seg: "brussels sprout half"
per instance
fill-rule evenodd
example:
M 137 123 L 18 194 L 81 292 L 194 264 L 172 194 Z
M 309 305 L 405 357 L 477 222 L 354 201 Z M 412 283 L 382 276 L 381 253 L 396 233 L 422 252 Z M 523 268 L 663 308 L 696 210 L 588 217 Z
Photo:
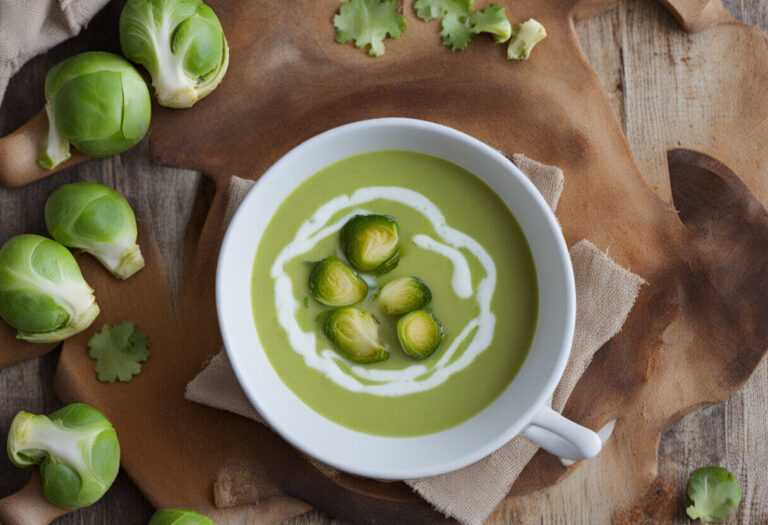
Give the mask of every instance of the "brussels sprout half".
M 172 508 L 174 509 L 163 509 L 156 511 L 147 525 L 215 525 L 215 522 L 206 516 L 190 510 Z
M 109 420 L 95 408 L 81 403 L 73 403 L 48 415 L 37 415 L 22 411 L 15 416 L 10 429 L 7 444 L 7 451 L 10 459 L 16 466 L 24 468 L 39 465 L 44 497 L 53 504 L 64 509 L 77 509 L 94 504 L 108 491 L 118 474 L 120 463 L 120 447 L 117 434 Z
M 337 257 L 329 256 L 314 265 L 309 278 L 309 288 L 314 299 L 325 305 L 338 307 L 353 305 L 365 299 L 368 291 L 368 285 L 354 270 Z
M 139 142 L 145 135 L 149 127 L 151 116 L 151 102 L 148 89 L 143 79 L 130 63 L 118 55 L 104 52 L 86 52 L 67 59 L 52 68 L 47 75 L 45 85 L 46 111 L 49 126 L 47 143 L 37 162 L 45 169 L 51 169 L 70 158 L 70 143 L 81 152 L 94 157 L 110 156 L 127 150 Z
M 342 249 L 348 261 L 359 271 L 380 274 L 387 273 L 396 267 L 399 261 L 399 226 L 394 218 L 382 215 L 357 215 L 348 221 L 341 230 L 340 236 Z
M 123 53 L 129 59 L 144 66 L 148 70 L 160 105 L 173 108 L 189 108 L 214 90 L 222 80 L 227 70 L 229 61 L 229 49 L 220 21 L 212 9 L 200 0 L 127 0 L 120 17 L 120 42 Z
M 97 258 L 112 274 L 121 279 L 126 279 L 144 267 L 144 260 L 137 242 L 137 225 L 133 210 L 128 202 L 120 193 L 102 184 L 84 182 L 63 185 L 51 194 L 45 206 L 45 218 L 48 231 L 55 240 L 68 247 L 81 249 Z
M 416 277 L 401 277 L 385 284 L 381 289 L 378 296 L 378 302 L 384 312 L 389 315 L 402 315 L 407 313 L 425 307 L 431 300 L 432 296 L 431 291 L 427 285 L 420 279 Z
M 440 346 L 444 333 L 443 327 L 439 320 L 434 315 L 427 311 L 423 310 L 418 310 L 407 314 L 400 319 L 397 324 L 397 336 L 403 351 L 409 356 L 416 359 L 424 359 L 428 357 Z
M 371 363 L 387 360 L 389 355 L 384 346 L 380 341 L 378 332 L 379 324 L 375 317 L 370 313 L 354 307 L 343 307 L 330 313 L 324 324 L 324 331 L 327 337 L 342 354 L 352 361 L 360 363 Z
M 18 330 L 18 338 L 37 343 L 49 343 L 61 341 L 88 328 L 99 314 L 99 308 L 95 300 L 92 289 L 84 279 L 76 260 L 66 248 L 57 242 L 38 235 L 19 235 L 8 240 L 0 249 L 0 316 L 10 325 Z

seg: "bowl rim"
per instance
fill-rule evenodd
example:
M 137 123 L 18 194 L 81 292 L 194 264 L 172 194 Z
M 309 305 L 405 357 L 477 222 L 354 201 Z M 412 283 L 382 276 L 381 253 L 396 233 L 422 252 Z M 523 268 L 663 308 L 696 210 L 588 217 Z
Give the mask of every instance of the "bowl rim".
M 445 125 L 419 119 L 394 117 L 356 121 L 326 130 L 302 142 L 280 157 L 248 192 L 233 215 L 224 235 L 218 257 L 215 292 L 217 314 L 224 347 L 236 378 L 245 396 L 267 426 L 300 451 L 331 466 L 352 474 L 373 478 L 389 480 L 413 479 L 438 475 L 457 470 L 487 457 L 522 432 L 544 405 L 550 406 L 553 393 L 563 375 L 570 356 L 575 328 L 576 312 L 575 278 L 568 248 L 555 214 L 533 183 L 515 164 L 498 150 L 470 135 Z M 238 364 L 240 359 L 236 344 L 227 328 L 229 321 L 224 312 L 227 293 L 224 271 L 234 238 L 247 224 L 243 222 L 249 202 L 256 194 L 254 190 L 263 181 L 269 181 L 282 171 L 282 166 L 287 164 L 317 143 L 347 132 L 387 126 L 392 127 L 405 127 L 445 136 L 465 143 L 502 164 L 527 190 L 528 195 L 543 212 L 548 228 L 554 231 L 555 246 L 564 270 L 565 287 L 563 299 L 566 312 L 559 352 L 545 383 L 539 390 L 534 400 L 519 418 L 511 419 L 502 432 L 483 446 L 468 451 L 452 460 L 421 469 L 373 469 L 326 456 L 313 447 L 309 439 L 299 439 L 284 428 L 281 422 L 272 417 L 256 394 L 244 372 Z M 370 435 L 339 425 L 351 434 Z M 387 436 L 386 439 L 408 440 L 412 437 Z M 526 366 L 524 362 L 517 374 Z M 320 416 L 337 425 L 333 420 Z M 308 410 L 316 413 L 310 406 Z

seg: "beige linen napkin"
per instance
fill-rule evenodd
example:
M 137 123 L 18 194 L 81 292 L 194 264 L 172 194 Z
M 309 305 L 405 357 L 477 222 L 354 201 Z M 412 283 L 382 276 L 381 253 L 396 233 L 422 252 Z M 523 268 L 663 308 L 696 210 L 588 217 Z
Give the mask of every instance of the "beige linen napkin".
M 78 34 L 91 18 L 106 4 L 109 0 L 0 0 L 0 103 L 1 105 L 9 79 L 31 58 L 46 51 L 57 44 Z
M 576 280 L 577 312 L 575 336 L 569 364 L 553 398 L 553 407 L 561 412 L 579 379 L 590 363 L 595 352 L 620 330 L 631 310 L 643 281 L 640 277 L 620 267 L 588 241 L 583 240 L 575 244 L 570 250 Z M 406 481 L 410 486 L 440 511 L 468 525 L 479 525 L 485 520 L 509 491 L 513 483 L 536 452 L 537 447 L 520 435 L 495 453 L 477 463 L 455 472 L 435 477 Z M 187 387 L 186 396 L 189 400 L 236 413 L 255 420 L 261 420 L 240 389 L 225 353 L 221 350 Z M 513 160 L 537 187 L 550 206 L 555 210 L 564 185 L 564 176 L 560 169 L 535 162 L 522 155 L 514 155 Z M 228 220 L 254 182 L 234 178 L 230 187 L 229 205 L 226 216 Z

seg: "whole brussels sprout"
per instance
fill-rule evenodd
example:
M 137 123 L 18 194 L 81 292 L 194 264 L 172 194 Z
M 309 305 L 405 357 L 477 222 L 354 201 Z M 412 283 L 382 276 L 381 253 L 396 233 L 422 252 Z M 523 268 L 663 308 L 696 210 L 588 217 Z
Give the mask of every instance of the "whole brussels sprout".
M 150 520 L 148 525 L 215 525 L 215 522 L 209 518 L 191 510 L 183 509 L 163 509 L 157 511 Z
M 0 316 L 10 325 L 18 330 L 18 338 L 37 343 L 48 343 L 61 341 L 88 328 L 99 314 L 99 308 L 95 300 L 92 289 L 84 279 L 76 260 L 66 248 L 57 242 L 38 235 L 27 234 L 11 238 L 0 249 Z
M 189 108 L 217 87 L 225 75 L 229 61 L 228 45 L 218 18 L 212 9 L 200 0 L 127 0 L 120 17 L 120 39 L 122 51 L 127 58 L 144 66 L 149 72 L 160 105 L 173 108 Z
M 399 226 L 394 218 L 383 215 L 357 215 L 348 221 L 341 230 L 340 235 L 341 247 L 347 259 L 358 271 L 382 274 L 389 272 L 398 265 L 400 256 L 399 239 Z
M 396 327 L 398 339 L 403 350 L 407 355 L 415 359 L 425 359 L 435 352 L 440 345 L 444 335 L 444 329 L 442 323 L 431 313 L 425 310 L 416 310 L 400 318 Z
M 358 303 L 367 297 L 368 285 L 354 270 L 337 257 L 330 256 L 320 261 L 315 263 L 309 277 L 309 287 L 313 298 L 322 304 L 329 306 L 347 306 Z
M 137 240 L 137 226 L 134 212 L 127 200 L 118 192 L 102 184 L 83 182 L 63 185 L 51 194 L 45 206 L 45 219 L 49 233 L 55 240 L 68 247 L 81 249 L 97 258 L 106 268 L 118 278 L 126 279 L 144 267 L 144 261 Z
M 52 68 L 47 75 L 45 85 L 46 110 L 49 124 L 47 144 L 38 161 L 41 167 L 48 169 L 55 167 L 70 157 L 70 143 L 81 152 L 94 157 L 110 156 L 127 150 L 139 142 L 145 135 L 149 127 L 151 116 L 151 101 L 146 83 L 133 66 L 119 55 L 103 52 L 86 52 L 67 59 Z
M 120 447 L 117 434 L 111 423 L 101 412 L 86 404 L 73 403 L 48 415 L 37 415 L 22 411 L 15 416 L 10 429 L 7 444 L 8 457 L 16 466 L 24 468 L 39 465 L 44 497 L 54 505 L 67 509 L 77 509 L 94 504 L 108 491 L 117 476 L 120 465 Z
M 389 355 L 379 338 L 378 330 L 379 324 L 375 317 L 368 312 L 354 307 L 344 307 L 333 311 L 327 318 L 324 325 L 324 331 L 327 337 L 342 354 L 352 361 L 360 363 L 372 363 L 387 360 Z

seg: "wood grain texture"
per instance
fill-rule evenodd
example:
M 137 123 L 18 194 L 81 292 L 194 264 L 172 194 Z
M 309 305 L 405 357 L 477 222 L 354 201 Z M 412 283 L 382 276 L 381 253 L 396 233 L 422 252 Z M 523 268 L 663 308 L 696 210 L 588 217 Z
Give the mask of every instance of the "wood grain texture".
M 688 40 L 687 36 L 673 33 L 669 15 L 645 2 L 631 1 L 593 21 L 578 26 L 587 51 L 609 92 L 614 94 L 614 107 L 623 118 L 631 145 L 644 147 L 667 132 L 667 120 L 655 113 L 655 101 L 643 99 L 644 78 L 658 66 L 657 61 L 682 62 L 686 54 L 680 49 Z M 764 522 L 766 506 L 765 479 L 758 477 L 766 471 L 765 431 L 766 373 L 764 364 L 742 393 L 740 404 L 733 399 L 724 405 L 690 416 L 668 434 L 662 445 L 662 475 L 667 470 L 681 484 L 689 471 L 704 461 L 725 462 L 750 481 L 740 522 Z M 100 174 L 109 182 L 114 182 L 139 204 L 140 216 L 152 223 L 166 249 L 166 255 L 179 253 L 172 240 L 184 223 L 185 205 L 195 188 L 193 180 L 174 176 L 178 171 L 148 167 L 144 151 L 137 151 L 118 159 L 85 165 L 68 175 L 90 178 Z M 571 478 L 541 496 L 542 515 L 538 516 L 517 513 L 512 504 L 495 515 L 497 522 L 539 520 L 548 522 L 599 523 L 607 518 L 600 510 L 601 498 L 590 481 L 601 473 L 597 464 L 583 467 Z M 0 397 L 0 405 L 8 420 L 16 409 L 43 405 L 45 385 L 37 377 L 39 364 L 28 363 L 0 373 L 0 391 L 10 395 Z M 34 215 L 50 189 L 64 180 L 60 178 L 51 184 L 23 190 L 24 199 L 2 193 L 1 223 L 3 235 L 26 229 L 39 229 L 41 220 Z M 143 523 L 146 517 L 126 511 L 119 485 L 100 506 L 64 519 L 62 523 L 115 523 L 108 516 L 125 516 L 119 523 Z M 670 194 L 662 171 L 652 169 L 652 159 L 640 159 L 642 170 L 661 191 Z M 755 1 L 753 5 L 731 6 L 757 21 L 766 21 L 766 10 Z M 31 81 L 27 90 L 13 86 L 17 102 L 41 90 Z M 27 69 L 24 74 L 41 76 L 46 69 L 38 64 Z M 698 106 L 691 105 L 680 108 L 681 119 L 695 112 Z M 5 483 L 5 474 L 18 475 L 0 463 L 0 484 Z M 2 112 L 16 110 L 7 100 Z M 25 116 L 30 116 L 39 106 L 39 100 L 31 109 Z M 648 90 L 647 98 L 652 99 L 656 91 Z M 15 380 L 8 381 L 15 371 L 20 371 Z M 174 196 L 176 190 L 182 191 L 182 196 Z M 662 160 L 665 149 L 659 147 Z M 48 365 L 48 380 L 52 366 Z

